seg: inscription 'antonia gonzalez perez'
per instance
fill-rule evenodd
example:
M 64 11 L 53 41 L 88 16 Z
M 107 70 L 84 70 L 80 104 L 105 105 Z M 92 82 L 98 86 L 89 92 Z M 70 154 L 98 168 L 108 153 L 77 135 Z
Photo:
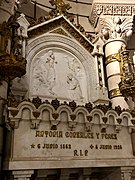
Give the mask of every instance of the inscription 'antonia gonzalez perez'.
M 111 134 L 103 133 L 95 133 L 95 134 L 92 132 L 84 132 L 68 131 L 65 132 L 61 131 L 42 131 L 36 130 L 36 132 L 35 137 L 39 137 L 54 138 L 64 138 L 62 137 L 71 138 L 77 138 L 92 139 L 96 138 L 97 139 L 106 139 L 106 140 L 108 139 L 117 140 L 117 134 L 109 133 Z

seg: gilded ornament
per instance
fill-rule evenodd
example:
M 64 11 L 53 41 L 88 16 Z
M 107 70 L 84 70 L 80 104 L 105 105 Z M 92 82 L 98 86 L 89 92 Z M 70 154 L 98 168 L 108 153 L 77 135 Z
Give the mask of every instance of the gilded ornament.
M 121 52 L 121 58 L 122 56 L 121 61 L 121 82 L 119 84 L 120 91 L 125 98 L 128 98 L 129 96 L 133 98 L 135 97 L 135 72 L 133 63 L 130 58 L 129 55 L 129 51 L 125 50 Z
M 0 76 L 6 79 L 12 80 L 13 79 L 16 77 L 20 77 L 26 73 L 26 61 L 22 54 L 22 37 L 20 36 L 18 36 L 18 32 L 17 31 L 19 27 L 19 25 L 16 21 L 16 14 L 15 16 L 11 16 L 8 21 L 9 22 L 4 22 L 4 23 L 0 25 L 1 46 L 0 49 Z
M 67 15 L 67 9 L 68 11 L 71 7 L 69 3 L 65 4 L 66 3 L 62 0 L 51 0 L 49 1 L 52 6 L 56 6 L 55 7 L 50 13 L 51 16 L 55 17 L 62 14 Z
M 121 97 L 122 95 L 119 88 L 115 88 L 117 89 L 113 89 L 109 91 L 109 95 L 110 99 L 114 98 L 115 97 Z
M 105 65 L 106 64 L 107 65 L 112 62 L 118 61 L 119 63 L 121 60 L 121 56 L 119 52 L 114 54 L 113 54 L 106 57 Z

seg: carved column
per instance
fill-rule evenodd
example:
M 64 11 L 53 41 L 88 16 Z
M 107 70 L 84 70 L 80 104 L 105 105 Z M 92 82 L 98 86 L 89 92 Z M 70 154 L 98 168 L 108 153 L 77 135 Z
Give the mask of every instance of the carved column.
M 128 105 L 125 100 L 121 93 L 120 94 L 119 84 L 121 80 L 121 73 L 120 52 L 121 51 L 125 49 L 127 44 L 127 40 L 129 39 L 132 34 L 133 20 L 133 15 L 132 8 L 127 7 L 126 5 L 118 4 L 117 5 L 109 3 L 96 3 L 96 0 L 95 0 L 93 4 L 92 15 L 91 13 L 90 21 L 91 23 L 94 27 L 97 33 L 97 36 L 101 36 L 104 41 L 104 47 L 105 61 L 107 78 L 109 94 L 110 100 L 111 98 L 113 108 L 119 105 L 123 108 L 128 108 Z M 123 10 L 126 9 L 126 12 Z M 128 6 L 132 7 L 131 5 Z
M 131 176 L 132 172 L 134 169 L 134 167 L 121 167 L 121 179 L 124 180 L 131 180 Z
M 32 174 L 34 174 L 34 170 L 23 170 L 21 171 L 14 171 L 12 172 L 14 179 L 15 180 L 30 180 Z
M 104 37 L 105 41 L 105 46 L 104 44 L 105 50 L 105 62 L 106 66 L 107 78 L 109 92 L 109 96 L 112 101 L 112 106 L 114 107 L 119 105 L 123 108 L 128 108 L 128 105 L 125 100 L 121 93 L 119 88 L 119 84 L 121 80 L 121 55 L 120 53 L 124 50 L 126 49 L 126 45 L 127 39 L 131 36 L 132 32 L 132 23 L 133 19 L 131 18 L 113 17 L 109 17 L 111 18 L 101 18 L 100 21 L 103 27 L 102 29 L 102 33 Z

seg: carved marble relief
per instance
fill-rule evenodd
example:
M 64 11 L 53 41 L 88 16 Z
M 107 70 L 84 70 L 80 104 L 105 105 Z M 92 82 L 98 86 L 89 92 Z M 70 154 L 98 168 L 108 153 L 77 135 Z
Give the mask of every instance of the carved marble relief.
M 33 62 L 31 74 L 32 78 L 31 85 L 31 92 L 32 96 L 38 95 L 39 96 L 51 98 L 58 98 L 64 100 L 74 100 L 82 102 L 86 102 L 87 98 L 86 83 L 86 77 L 83 65 L 79 62 L 78 58 L 68 52 L 64 50 L 58 49 L 56 49 L 52 48 L 54 49 L 49 49 L 41 51 L 34 59 Z

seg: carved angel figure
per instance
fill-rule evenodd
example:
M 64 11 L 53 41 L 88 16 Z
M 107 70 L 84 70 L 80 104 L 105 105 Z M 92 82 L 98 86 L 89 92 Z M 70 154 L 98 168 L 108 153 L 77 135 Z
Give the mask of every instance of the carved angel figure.
M 39 61 L 38 62 L 37 67 L 35 64 L 34 70 L 34 74 L 33 76 L 35 81 L 34 85 L 34 89 L 37 91 L 40 86 L 44 87 L 42 88 L 47 88 L 50 94 L 55 95 L 55 94 L 52 89 L 55 85 L 56 81 L 56 76 L 55 67 L 54 65 L 58 62 L 55 59 L 55 58 L 54 54 L 52 50 L 49 50 L 47 54 L 47 58 L 46 55 L 41 57 Z

